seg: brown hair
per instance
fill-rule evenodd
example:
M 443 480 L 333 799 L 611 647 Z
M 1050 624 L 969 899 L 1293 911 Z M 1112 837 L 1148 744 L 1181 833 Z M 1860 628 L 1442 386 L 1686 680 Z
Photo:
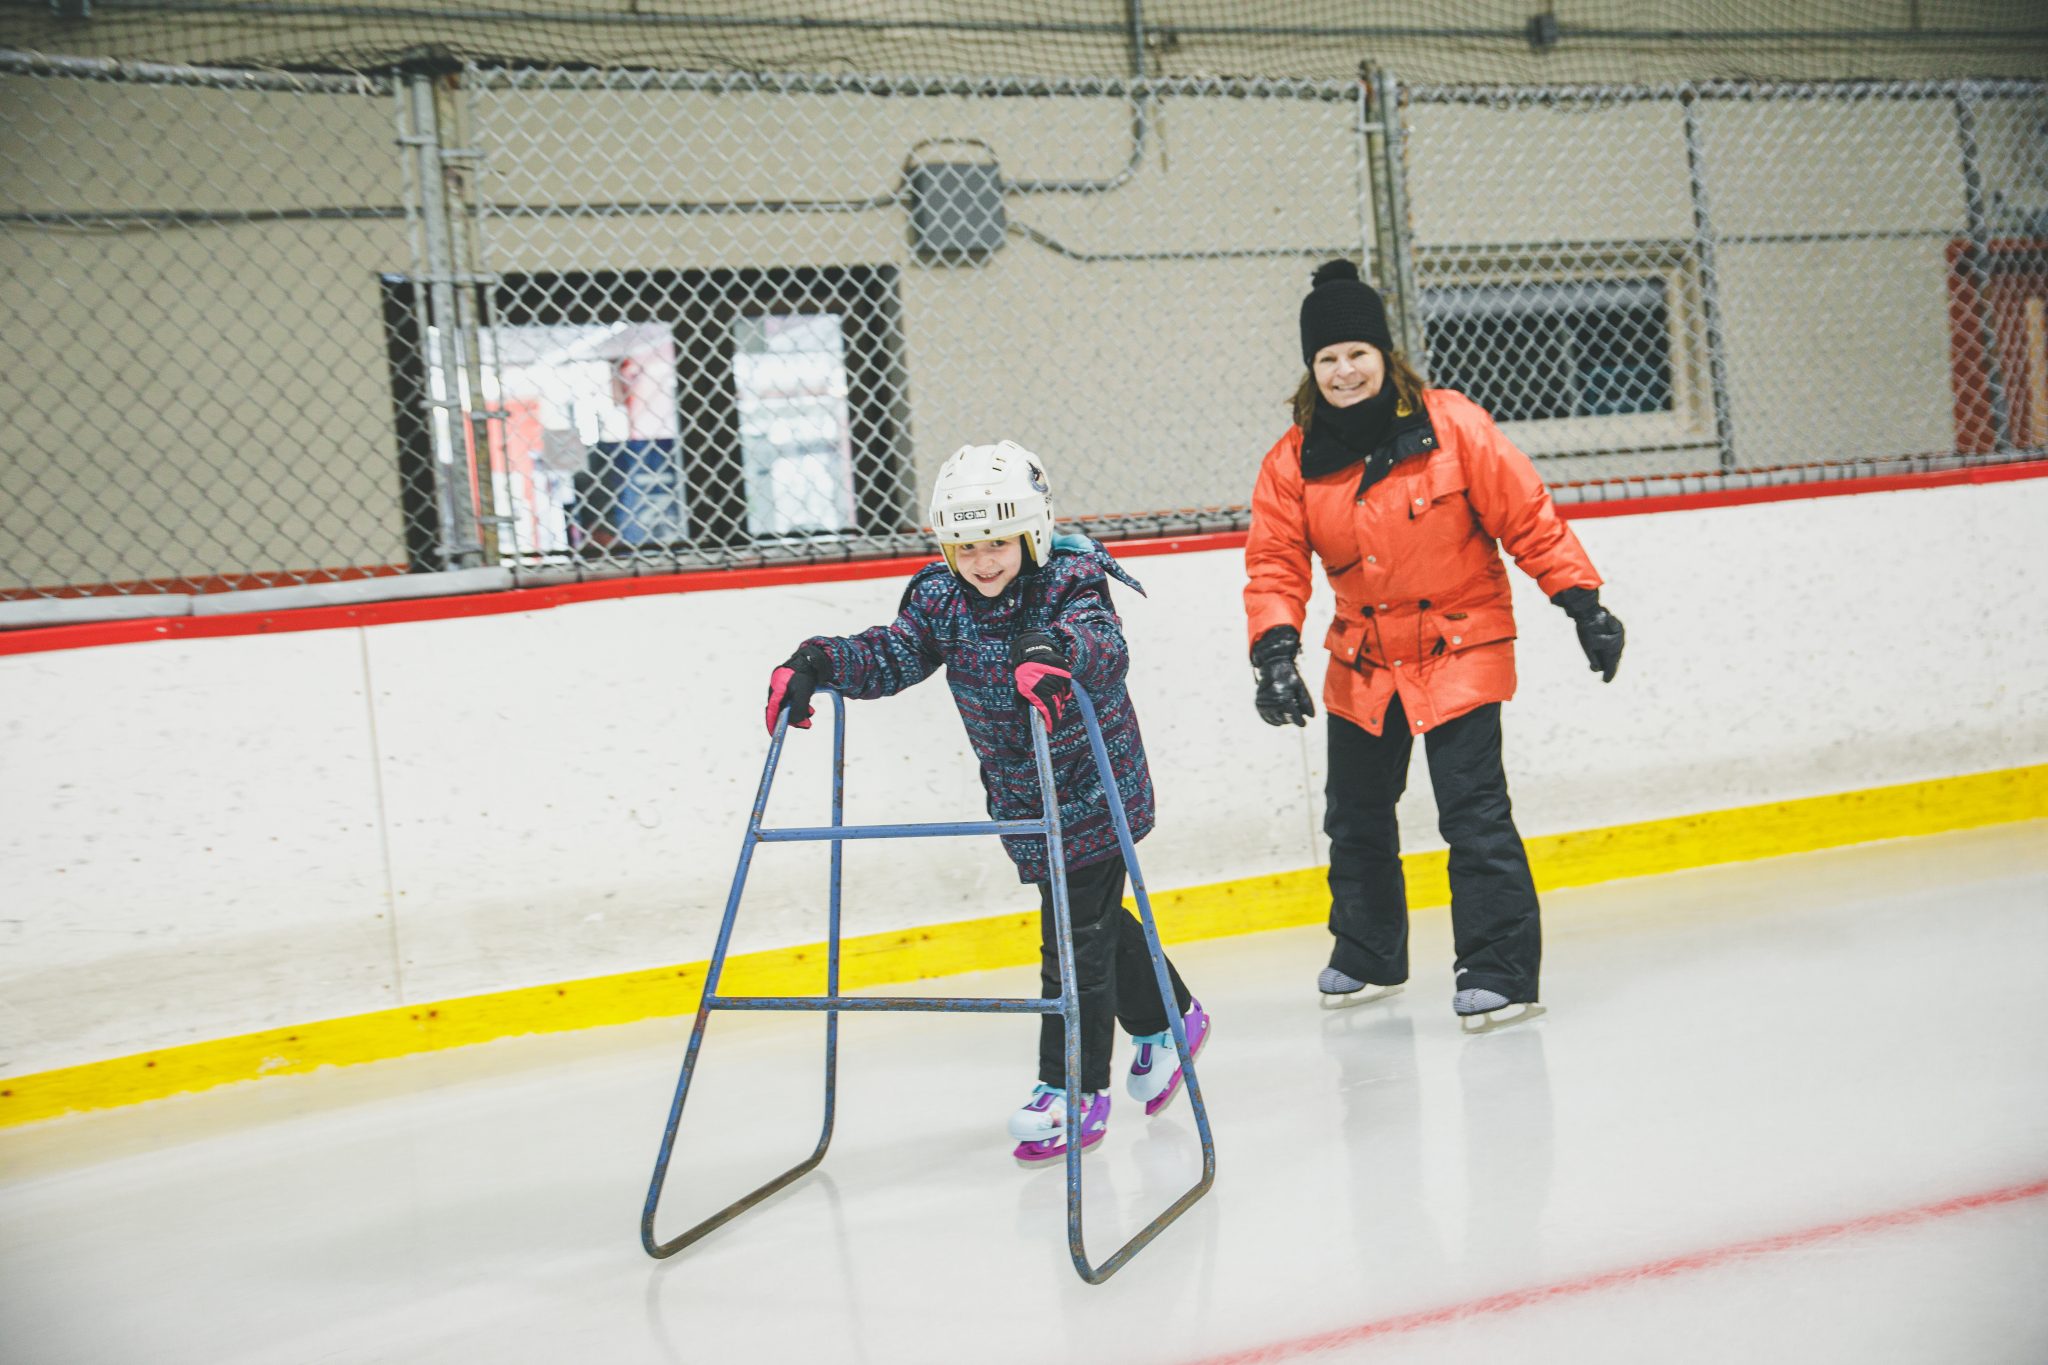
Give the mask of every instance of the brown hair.
M 1411 409 L 1422 406 L 1422 392 L 1426 386 L 1423 378 L 1399 351 L 1383 352 L 1387 370 L 1395 385 L 1397 398 Z M 1290 400 L 1294 422 L 1306 433 L 1309 429 L 1319 391 L 1314 374 L 1311 369 L 1302 378 Z

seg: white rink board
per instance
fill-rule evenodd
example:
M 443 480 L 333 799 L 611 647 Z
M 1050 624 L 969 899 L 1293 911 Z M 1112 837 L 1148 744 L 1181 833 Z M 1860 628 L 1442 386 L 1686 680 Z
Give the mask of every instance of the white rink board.
M 339 630 L 28 654 L 0 658 L 0 988 L 0 1068 L 8 1074 L 398 1004 L 360 631 Z
M 891 616 L 903 584 L 892 579 L 617 599 L 521 614 L 0 657 L 0 946 L 0 1076 L 363 1010 L 707 957 L 766 744 L 759 720 L 766 674 L 808 633 L 847 633 Z M 1524 834 L 1552 833 L 2048 760 L 2048 580 L 2038 541 L 2048 521 L 2048 480 L 2025 481 L 1575 521 L 1631 639 L 1615 685 L 1588 675 L 1569 623 L 1517 573 L 1522 692 L 1505 719 L 1511 787 Z M 1140 850 L 1155 888 L 1192 885 L 1318 864 L 1323 735 L 1266 728 L 1252 712 L 1241 610 L 1242 554 L 1226 551 L 1130 559 L 1150 598 L 1117 589 L 1134 656 L 1132 684 L 1159 791 L 1160 827 Z M 892 702 L 850 704 L 848 815 L 854 821 L 978 818 L 983 806 L 962 730 L 938 677 Z M 1029 909 L 1036 902 L 992 843 L 945 840 L 848 847 L 846 932 L 854 934 Z M 758 854 L 737 950 L 822 938 L 823 850 L 767 847 Z M 770 818 L 795 824 L 823 819 L 829 730 L 795 735 Z M 1408 849 L 1440 846 L 1421 762 L 1402 813 Z M 1321 593 L 1305 635 L 1317 643 L 1330 605 Z

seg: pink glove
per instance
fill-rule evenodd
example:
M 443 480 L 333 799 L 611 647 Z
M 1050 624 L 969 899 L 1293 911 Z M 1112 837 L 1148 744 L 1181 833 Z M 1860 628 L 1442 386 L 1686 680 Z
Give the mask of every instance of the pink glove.
M 1017 691 L 1041 714 L 1048 734 L 1057 729 L 1072 703 L 1073 683 L 1067 660 L 1049 635 L 1034 631 L 1021 633 L 1012 640 L 1011 653 Z
M 812 714 L 811 699 L 816 687 L 831 676 L 831 658 L 818 646 L 806 643 L 783 664 L 772 671 L 768 694 L 765 719 L 767 731 L 773 734 L 778 713 L 786 706 L 791 712 L 791 727 L 810 728 Z

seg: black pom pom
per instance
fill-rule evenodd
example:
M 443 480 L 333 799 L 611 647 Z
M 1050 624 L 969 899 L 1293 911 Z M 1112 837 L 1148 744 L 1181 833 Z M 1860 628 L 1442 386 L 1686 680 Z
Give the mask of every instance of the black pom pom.
M 1339 258 L 1326 262 L 1315 271 L 1312 280 L 1312 288 L 1336 280 L 1346 280 L 1357 281 L 1361 279 L 1358 267 L 1351 260 Z

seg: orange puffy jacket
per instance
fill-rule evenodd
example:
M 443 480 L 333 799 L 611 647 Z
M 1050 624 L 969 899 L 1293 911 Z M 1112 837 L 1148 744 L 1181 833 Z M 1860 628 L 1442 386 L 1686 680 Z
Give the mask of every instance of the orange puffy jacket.
M 1392 465 L 1386 475 L 1361 495 L 1362 464 L 1306 480 L 1301 469 L 1302 430 L 1293 426 L 1265 456 L 1253 494 L 1245 596 L 1250 641 L 1279 625 L 1300 629 L 1311 590 L 1309 554 L 1319 555 L 1336 596 L 1335 618 L 1324 642 L 1331 654 L 1322 696 L 1328 710 L 1378 735 L 1390 700 L 1397 691 L 1412 731 L 1419 734 L 1485 704 L 1509 700 L 1516 688 L 1510 585 L 1495 542 L 1501 543 L 1548 596 L 1570 587 L 1598 588 L 1601 581 L 1573 530 L 1558 514 L 1530 459 L 1509 441 L 1483 409 L 1456 390 L 1427 389 L 1423 412 L 1396 419 Z

